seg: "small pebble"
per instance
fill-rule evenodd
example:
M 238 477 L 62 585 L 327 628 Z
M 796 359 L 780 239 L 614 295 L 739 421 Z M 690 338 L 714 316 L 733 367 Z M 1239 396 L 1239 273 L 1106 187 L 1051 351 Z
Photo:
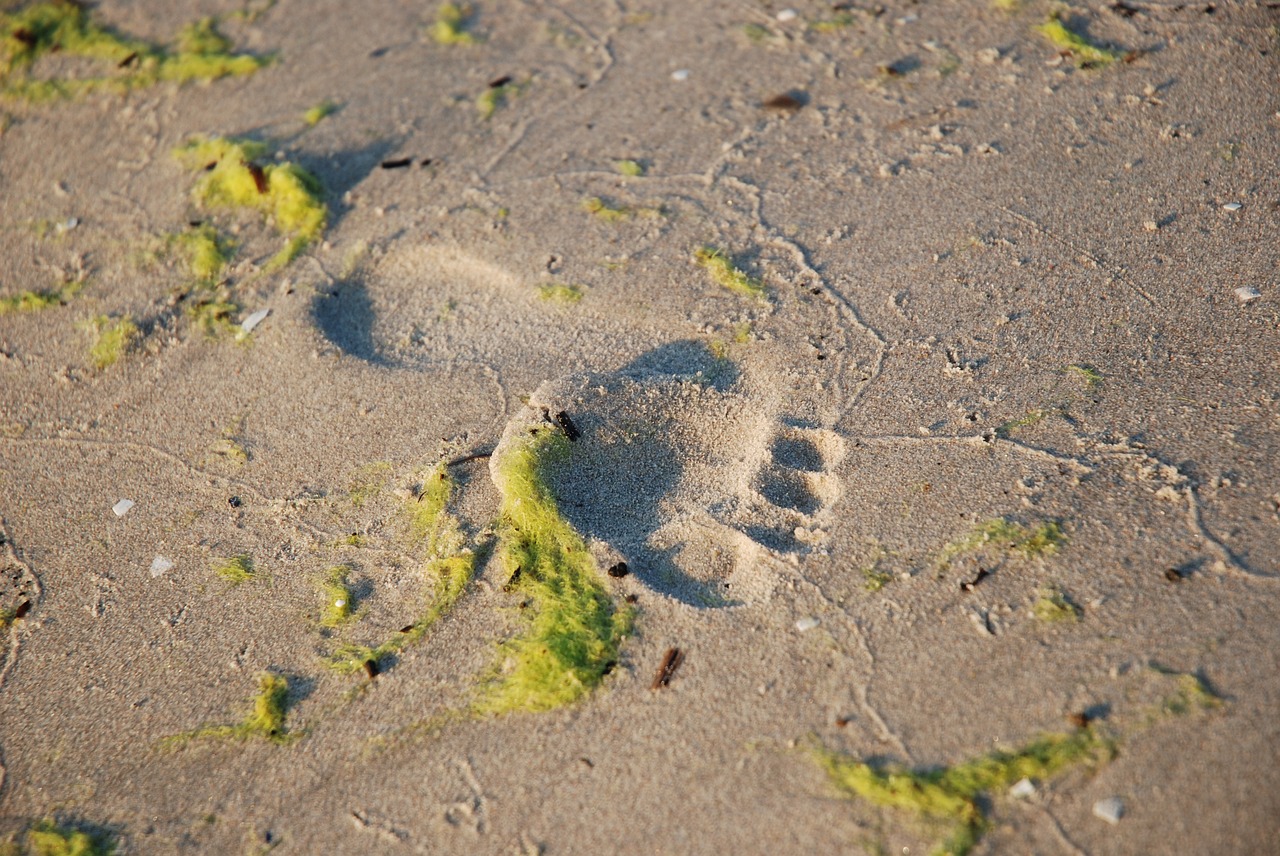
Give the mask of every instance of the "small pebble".
M 1024 778 L 1021 779 L 1010 788 L 1009 795 L 1016 799 L 1025 799 L 1034 795 L 1037 790 L 1029 778 Z
M 1148 220 L 1144 222 L 1144 229 L 1148 232 L 1156 232 L 1159 228 L 1159 224 L 1154 220 Z
M 690 72 L 686 69 L 680 69 L 672 72 L 671 76 L 674 81 L 681 82 L 686 81 L 689 77 Z
M 346 606 L 346 601 L 342 599 L 337 599 L 334 603 L 335 608 L 341 609 Z
M 117 517 L 122 517 L 135 505 L 134 501 L 127 499 L 122 499 L 112 506 L 112 510 Z
M 804 633 L 815 628 L 820 625 L 820 620 L 815 617 L 807 617 L 799 620 L 795 623 L 795 627 L 799 632 Z
M 1099 801 L 1094 804 L 1092 809 L 1093 815 L 1115 826 L 1124 814 L 1124 803 L 1117 797 L 1111 797 Z
M 775 16 L 777 21 L 782 22 L 788 22 L 794 20 L 798 15 L 797 11 L 790 8 L 779 11 Z
M 1233 293 L 1241 305 L 1246 305 L 1261 297 L 1261 293 L 1256 287 L 1250 286 L 1242 286 L 1235 288 Z
M 1244 206 L 1238 202 L 1230 202 L 1223 205 L 1223 209 L 1230 212 L 1234 212 L 1239 210 Z

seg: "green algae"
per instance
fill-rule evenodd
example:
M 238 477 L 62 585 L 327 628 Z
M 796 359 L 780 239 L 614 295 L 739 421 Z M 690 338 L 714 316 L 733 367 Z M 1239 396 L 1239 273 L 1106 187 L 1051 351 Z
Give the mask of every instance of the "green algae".
M 995 432 L 999 437 L 1006 438 L 1018 430 L 1035 425 L 1043 421 L 1050 414 L 1050 410 L 1040 409 L 1033 409 L 1023 416 L 1004 423 L 997 427 Z
M 939 565 L 944 567 L 957 556 L 987 548 L 1013 553 L 1024 558 L 1048 557 L 1054 555 L 1066 542 L 1066 535 L 1057 521 L 1045 521 L 1032 526 L 1027 526 L 1002 518 L 995 518 L 976 525 L 969 533 L 943 547 L 939 557 Z
M 260 142 L 219 137 L 199 137 L 174 151 L 174 155 L 187 169 L 203 171 L 191 194 L 201 206 L 208 208 L 245 208 L 258 211 L 273 220 L 275 229 L 286 238 L 286 245 L 267 263 L 266 272 L 271 273 L 283 268 L 323 233 L 328 218 L 322 189 L 317 179 L 304 169 L 291 162 L 263 163 L 268 148 Z
M 83 282 L 78 280 L 65 283 L 58 288 L 38 290 L 25 290 L 13 295 L 0 298 L 0 316 L 12 312 L 33 312 L 57 306 L 66 305 L 83 289 Z
M 1032 613 L 1035 618 L 1046 623 L 1052 623 L 1075 622 L 1079 620 L 1081 613 L 1080 607 L 1069 599 L 1065 593 L 1056 586 L 1050 585 L 1040 589 L 1032 606 Z
M 188 316 L 194 326 L 208 337 L 213 338 L 228 332 L 234 327 L 233 317 L 241 309 L 237 303 L 210 295 L 205 295 L 196 299 L 187 309 Z
M 1174 678 L 1177 684 L 1177 691 L 1164 699 L 1161 704 L 1161 713 L 1170 716 L 1184 716 L 1195 711 L 1206 711 L 1220 709 L 1225 704 L 1221 696 L 1214 692 L 1201 675 L 1188 672 L 1179 672 L 1153 664 L 1150 668 L 1159 674 Z
M 228 739 L 239 740 L 262 739 L 279 744 L 287 744 L 301 737 L 302 732 L 290 732 L 286 727 L 289 688 L 286 676 L 264 671 L 258 678 L 258 690 L 244 719 L 237 724 L 206 726 L 164 739 L 160 745 L 170 748 L 176 748 L 196 740 L 211 739 Z
M 377 461 L 358 467 L 349 484 L 348 497 L 351 504 L 356 508 L 360 508 L 381 494 L 386 487 L 393 474 L 392 465 L 384 461 Z
M 376 673 L 383 661 L 421 640 L 427 633 L 460 599 L 473 575 L 477 559 L 476 552 L 468 547 L 458 519 L 447 510 L 456 486 L 443 461 L 427 476 L 417 497 L 406 509 L 407 529 L 414 546 L 422 545 L 426 551 L 421 574 L 429 589 L 426 610 L 394 636 L 375 647 L 346 643 L 338 647 L 329 661 L 329 666 L 339 673 L 348 674 L 371 668 Z
M 468 4 L 457 4 L 450 2 L 445 2 L 438 7 L 435 20 L 429 30 L 430 37 L 438 44 L 448 46 L 463 46 L 476 44 L 477 38 L 467 29 L 473 16 L 472 7 Z
M 1104 382 L 1104 376 L 1096 369 L 1090 366 L 1077 364 L 1071 364 L 1066 367 L 1068 371 L 1072 373 L 1083 381 L 1087 389 L 1091 390 L 1095 390 L 1101 387 Z
M 1056 12 L 1043 24 L 1034 29 L 1046 38 L 1061 51 L 1069 53 L 1074 57 L 1077 65 L 1082 68 L 1097 67 L 1104 67 L 1120 59 L 1121 55 L 1091 42 L 1066 27 Z
M 90 319 L 87 326 L 95 338 L 90 350 L 91 361 L 96 369 L 103 370 L 114 364 L 130 349 L 136 344 L 140 337 L 140 333 L 131 316 L 126 314 L 122 317 L 114 320 L 103 314 Z
M 303 120 L 308 127 L 315 127 L 319 122 L 341 109 L 339 104 L 326 100 L 308 109 L 303 116 Z
M 545 283 L 538 286 L 539 297 L 545 301 L 570 305 L 580 302 L 584 295 L 584 290 L 582 286 L 574 284 L 554 283 Z
M 91 834 L 82 830 L 59 825 L 51 818 L 46 818 L 33 826 L 26 835 L 26 845 L 28 852 L 36 856 L 110 856 L 117 851 L 116 844 L 110 836 L 103 834 Z
M 1082 765 L 1093 767 L 1107 762 L 1116 754 L 1113 742 L 1098 735 L 1092 728 L 1082 728 L 1071 734 L 1046 734 L 1015 751 L 998 751 L 948 767 L 924 770 L 912 770 L 898 766 L 863 763 L 820 746 L 813 750 L 816 761 L 825 769 L 834 785 L 847 796 L 860 798 L 881 806 L 907 811 L 944 829 L 945 838 L 932 851 L 935 856 L 963 856 L 971 851 L 989 826 L 987 803 L 1023 778 L 1045 781 L 1069 768 Z
M 640 177 L 646 174 L 646 167 L 642 162 L 631 159 L 624 159 L 615 161 L 614 166 L 616 171 L 623 176 L 632 177 Z
M 318 585 L 323 601 L 323 606 L 320 621 L 321 626 L 328 628 L 336 628 L 348 622 L 353 616 L 353 595 L 347 581 L 350 568 L 345 565 L 339 565 L 328 569 L 319 581 Z
M 475 105 L 480 118 L 487 121 L 507 102 L 509 96 L 518 95 L 522 88 L 518 83 L 509 80 L 497 85 L 490 85 L 476 98 Z
M 251 74 L 271 61 L 267 58 L 231 53 L 231 43 L 217 31 L 215 20 L 206 17 L 185 27 L 176 37 L 174 49 L 122 36 L 94 22 L 85 7 L 76 2 L 44 2 L 0 14 L 0 92 L 5 97 L 40 102 L 71 98 L 99 91 L 123 93 L 165 81 L 183 83 Z M 52 53 L 100 62 L 106 68 L 99 75 L 73 78 L 40 78 L 29 75 L 39 59 Z
M 523 597 L 530 620 L 524 632 L 500 645 L 503 661 L 496 674 L 483 688 L 474 708 L 480 713 L 501 714 L 518 711 L 547 711 L 573 703 L 594 689 L 617 663 L 623 638 L 631 628 L 632 614 L 629 609 L 617 609 L 602 583 L 601 574 L 581 537 L 561 515 L 544 475 L 547 465 L 568 458 L 570 441 L 562 432 L 536 429 L 507 448 L 494 467 L 494 481 L 501 495 L 498 559 L 509 581 L 507 589 Z
M 592 215 L 606 222 L 621 222 L 631 219 L 635 213 L 634 209 L 624 206 L 612 205 L 599 197 L 587 197 L 581 204 L 583 210 Z
M 716 283 L 738 294 L 758 300 L 765 300 L 767 293 L 763 282 L 750 276 L 735 266 L 732 260 L 723 250 L 710 246 L 702 246 L 694 252 L 694 261 L 708 272 Z
M 211 563 L 211 568 L 216 576 L 233 585 L 237 585 L 257 579 L 257 573 L 252 558 L 247 555 L 240 555 L 235 557 L 214 559 Z
M 170 243 L 176 247 L 186 267 L 199 286 L 210 288 L 216 286 L 221 279 L 235 249 L 234 242 L 220 235 L 211 224 L 202 223 L 186 231 L 170 237 Z

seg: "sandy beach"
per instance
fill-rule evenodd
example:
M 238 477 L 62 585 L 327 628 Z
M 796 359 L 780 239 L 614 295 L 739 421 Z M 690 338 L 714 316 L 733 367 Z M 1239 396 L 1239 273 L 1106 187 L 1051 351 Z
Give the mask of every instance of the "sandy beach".
M 0 809 L 0 854 L 341 853 L 522 854 L 1266 854 L 1280 852 L 1280 15 L 1274 2 L 625 2 L 105 1 L 6 5 L 0 15 Z

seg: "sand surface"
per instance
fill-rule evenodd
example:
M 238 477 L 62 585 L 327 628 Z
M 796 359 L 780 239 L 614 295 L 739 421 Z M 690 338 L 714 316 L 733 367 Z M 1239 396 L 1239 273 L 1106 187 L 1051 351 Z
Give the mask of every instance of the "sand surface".
M 479 2 L 466 26 L 477 43 L 445 46 L 430 39 L 434 3 L 285 0 L 245 18 L 233 1 L 102 0 L 94 20 L 160 42 L 197 16 L 217 14 L 237 49 L 277 57 L 253 76 L 44 104 L 0 103 L 0 297 L 83 277 L 83 290 L 59 307 L 0 315 L 0 610 L 31 604 L 0 641 L 0 842 L 43 818 L 113 836 L 121 853 L 928 853 L 946 827 L 839 792 L 813 757 L 814 746 L 923 771 L 1018 747 L 1087 717 L 1119 750 L 1108 763 L 1068 768 L 1019 800 L 1001 790 L 980 799 L 988 824 L 973 853 L 1274 853 L 1280 845 L 1280 173 L 1280 12 L 1264 2 L 1072 4 L 1067 24 L 1127 56 L 1106 68 L 1079 68 L 1034 30 L 1052 11 L 1040 1 L 1005 10 L 976 1 L 858 4 L 743 2 Z M 404 507 L 440 459 L 459 482 L 450 510 L 482 560 L 491 553 L 499 501 L 486 456 L 563 410 L 582 434 L 545 477 L 601 569 L 625 560 L 631 573 L 601 583 L 636 615 L 616 668 L 580 702 L 544 713 L 464 714 L 526 618 L 497 561 L 482 561 L 457 605 L 371 679 L 325 665 L 341 641 L 375 645 L 423 611 L 422 550 L 405 539 Z M 258 214 L 201 209 L 172 150 L 198 133 L 253 138 L 320 179 L 329 213 L 325 236 L 279 273 L 263 272 L 282 239 Z M 204 219 L 239 243 L 223 285 L 243 317 L 271 309 L 250 335 L 204 336 L 188 319 L 192 278 L 163 240 Z M 291 741 L 165 738 L 243 717 L 264 671 L 287 677 Z M 141 333 L 116 365 L 94 368 L 87 319 L 131 315 Z M 1062 531 L 1056 553 L 964 542 L 994 520 Z M 348 567 L 357 615 L 341 628 L 322 628 L 319 578 L 336 565 Z M 722 288 L 693 258 L 710 244 L 768 289 L 763 301 Z M 250 556 L 258 579 L 233 586 L 211 570 L 220 558 Z M 1077 620 L 1043 621 L 1032 609 L 1047 592 L 1061 593 Z M 665 688 L 651 686 L 670 647 L 685 657 Z M 475 101 L 506 76 L 505 96 L 486 120 Z M 543 299 L 549 284 L 579 286 L 578 303 Z M 1092 813 L 1111 796 L 1125 807 L 1116 825 Z M 302 114 L 325 100 L 339 109 L 311 127 Z

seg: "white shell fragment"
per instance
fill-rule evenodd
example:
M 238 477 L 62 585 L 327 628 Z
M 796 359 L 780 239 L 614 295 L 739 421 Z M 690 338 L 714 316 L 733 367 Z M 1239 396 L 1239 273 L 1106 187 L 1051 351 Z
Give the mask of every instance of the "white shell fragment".
M 798 15 L 797 11 L 789 7 L 778 12 L 775 17 L 777 21 L 785 23 L 795 19 Z
M 1236 298 L 1242 305 L 1246 305 L 1251 302 L 1261 297 L 1261 293 L 1256 287 L 1250 286 L 1241 286 L 1234 289 L 1234 294 Z
M 820 625 L 820 620 L 815 617 L 806 617 L 799 620 L 794 624 L 796 628 L 800 633 L 804 633 L 815 628 Z
M 1234 212 L 1239 210 L 1244 206 L 1238 202 L 1230 202 L 1223 205 L 1223 209 L 1230 212 Z
M 686 69 L 680 69 L 672 72 L 671 77 L 674 81 L 681 82 L 686 81 L 689 77 L 690 72 Z
M 1124 813 L 1124 803 L 1117 797 L 1111 797 L 1095 802 L 1092 809 L 1093 815 L 1113 825 L 1117 825 Z
M 111 509 L 117 517 L 123 517 L 135 504 L 135 502 L 127 498 L 123 498 L 113 505 Z
M 1019 799 L 1026 799 L 1032 796 L 1036 793 L 1036 788 L 1029 778 L 1023 778 L 1021 779 L 1010 788 L 1009 794 L 1012 798 Z
M 157 578 L 165 574 L 175 566 L 174 562 L 167 558 L 161 555 L 156 555 L 150 566 L 150 573 L 153 578 Z
M 270 308 L 265 308 L 256 311 L 251 314 L 241 322 L 242 334 L 248 334 L 266 318 L 270 313 Z

